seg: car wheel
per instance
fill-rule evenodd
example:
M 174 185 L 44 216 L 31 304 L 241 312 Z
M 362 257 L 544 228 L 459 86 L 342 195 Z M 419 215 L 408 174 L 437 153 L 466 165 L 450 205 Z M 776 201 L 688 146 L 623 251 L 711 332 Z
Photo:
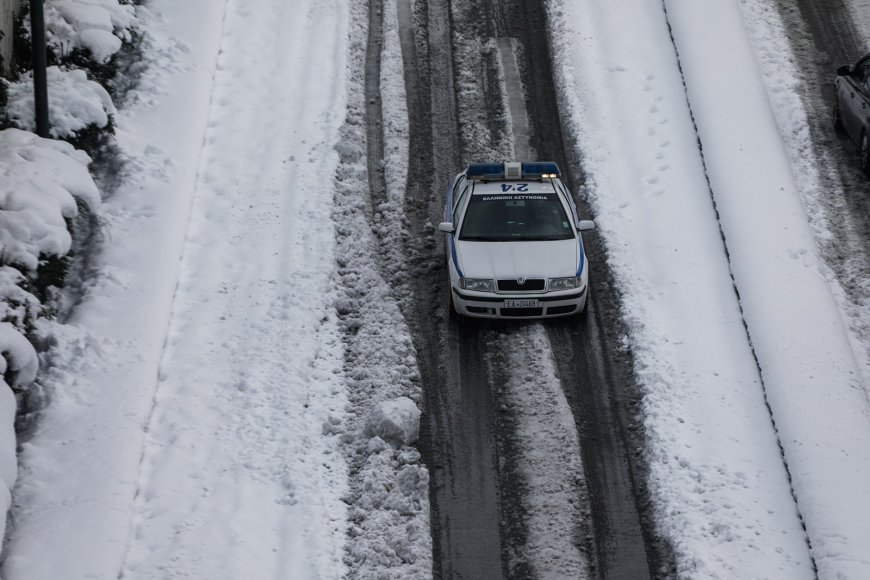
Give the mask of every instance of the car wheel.
M 865 131 L 862 136 L 861 143 L 861 167 L 864 174 L 870 177 L 870 138 L 868 138 L 868 133 Z
M 835 130 L 839 133 L 845 132 L 845 128 L 843 124 L 840 112 L 840 108 L 838 94 L 835 88 L 834 93 L 832 111 L 832 119 Z
M 448 282 L 447 295 L 447 315 L 448 319 L 458 319 L 458 314 L 456 310 L 453 298 L 453 293 L 452 288 Z
M 588 286 L 587 287 L 587 295 L 583 305 L 581 309 L 578 314 L 579 319 L 585 319 L 588 317 L 590 302 L 590 296 Z

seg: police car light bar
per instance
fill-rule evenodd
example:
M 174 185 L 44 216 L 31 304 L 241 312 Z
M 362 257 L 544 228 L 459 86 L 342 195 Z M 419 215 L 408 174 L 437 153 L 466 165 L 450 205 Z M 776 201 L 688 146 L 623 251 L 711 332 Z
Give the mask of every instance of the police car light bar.
M 561 173 L 558 165 L 554 162 L 523 162 L 521 165 L 521 176 L 508 175 L 507 169 L 505 163 L 473 163 L 469 164 L 465 172 L 468 179 L 486 180 L 520 179 L 546 179 L 559 177 Z
M 555 162 L 524 162 L 522 165 L 522 173 L 524 178 L 555 178 L 560 177 L 560 170 L 558 166 Z

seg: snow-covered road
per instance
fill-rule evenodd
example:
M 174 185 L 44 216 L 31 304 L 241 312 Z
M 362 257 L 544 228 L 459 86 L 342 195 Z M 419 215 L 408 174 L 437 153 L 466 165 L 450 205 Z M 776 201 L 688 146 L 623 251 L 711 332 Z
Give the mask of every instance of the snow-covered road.
M 867 541 L 849 513 L 868 508 L 860 490 L 867 487 L 867 403 L 845 326 L 821 270 L 808 226 L 737 3 L 720 3 L 715 10 L 676 0 L 658 6 L 637 2 L 632 27 L 607 7 L 554 1 L 551 21 L 556 31 L 563 92 L 589 178 L 589 191 L 621 287 L 639 379 L 646 389 L 644 403 L 653 493 L 661 531 L 673 545 L 679 575 L 702 578 L 753 575 L 765 577 L 813 577 L 816 565 L 825 576 L 860 577 L 867 566 L 858 547 Z M 767 404 L 778 429 L 775 434 Z
M 110 244 L 98 265 L 102 275 L 88 291 L 71 326 L 62 331 L 50 384 L 54 393 L 39 430 L 24 447 L 22 484 L 16 491 L 14 530 L 3 572 L 6 579 L 109 578 L 259 578 L 278 575 L 302 578 L 339 576 L 343 567 L 345 466 L 335 440 L 322 436 L 323 423 L 340 420 L 344 403 L 341 375 L 343 348 L 334 313 L 332 182 L 338 157 L 333 148 L 344 114 L 348 9 L 344 1 L 251 4 L 230 0 L 227 4 L 154 2 L 152 9 L 164 21 L 152 28 L 152 67 L 119 122 L 121 144 L 132 165 L 126 184 L 106 205 Z
M 688 578 L 862 578 L 870 575 L 869 545 L 870 409 L 867 398 L 866 319 L 827 268 L 825 221 L 806 215 L 819 195 L 795 75 L 789 65 L 773 0 L 732 0 L 706 5 L 680 0 L 591 3 L 580 0 L 544 0 L 551 38 L 544 42 L 544 10 L 511 11 L 519 2 L 439 0 L 217 2 L 154 0 L 141 10 L 148 68 L 118 114 L 118 141 L 126 164 L 122 187 L 102 205 L 105 242 L 72 320 L 42 330 L 55 338 L 42 379 L 48 397 L 34 430 L 25 434 L 2 569 L 3 580 L 229 578 L 425 577 L 434 572 L 553 578 L 630 570 Z M 592 271 L 593 320 L 581 324 L 462 325 L 443 316 L 443 260 L 434 230 L 445 183 L 466 162 L 526 153 L 580 160 L 564 167 L 577 182 L 580 207 L 597 222 Z M 401 396 L 426 404 L 432 483 L 416 449 L 380 439 L 367 419 L 380 402 Z M 433 494 L 431 539 L 427 490 Z

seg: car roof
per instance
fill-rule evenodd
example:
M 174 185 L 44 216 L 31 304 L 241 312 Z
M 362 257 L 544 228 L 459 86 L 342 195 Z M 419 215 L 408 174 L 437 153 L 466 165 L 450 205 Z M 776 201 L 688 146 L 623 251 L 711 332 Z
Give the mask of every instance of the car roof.
M 485 194 L 490 195 L 497 194 L 514 195 L 526 193 L 532 194 L 551 193 L 556 191 L 552 181 L 548 180 L 541 181 L 501 180 L 493 181 L 474 181 L 473 194 Z M 520 190 L 516 186 L 523 186 Z

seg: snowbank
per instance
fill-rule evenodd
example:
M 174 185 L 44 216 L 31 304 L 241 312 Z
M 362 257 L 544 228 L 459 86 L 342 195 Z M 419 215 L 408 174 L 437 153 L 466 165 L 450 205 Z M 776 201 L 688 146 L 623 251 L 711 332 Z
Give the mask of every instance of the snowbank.
M 549 4 L 560 105 L 576 143 L 586 179 L 585 194 L 595 212 L 597 236 L 605 240 L 608 261 L 620 293 L 626 345 L 631 350 L 637 379 L 643 391 L 642 417 L 656 530 L 672 549 L 679 578 L 814 578 L 806 542 L 763 395 L 760 378 L 743 325 L 680 74 L 661 3 L 627 0 L 619 11 L 609 4 L 567 0 L 551 0 Z M 710 71 L 739 91 L 743 88 L 728 66 L 728 50 L 706 61 Z M 770 229 L 777 227 L 779 214 L 765 214 Z M 729 170 L 737 175 L 745 168 L 735 164 Z
M 76 150 L 68 143 L 43 139 L 31 133 L 14 129 L 0 131 L 0 173 L 3 177 L 0 187 L 0 260 L 5 263 L 18 265 L 35 272 L 41 256 L 63 256 L 70 250 L 71 238 L 64 219 L 72 219 L 77 213 L 76 198 L 95 209 L 99 201 L 99 192 L 87 169 L 90 159 L 85 153 Z
M 704 5 L 684 0 L 666 0 L 705 159 L 744 315 L 768 396 L 820 576 L 858 578 L 870 575 L 870 560 L 866 555 L 870 532 L 865 524 L 870 518 L 870 504 L 865 493 L 870 486 L 870 407 L 845 325 L 824 274 L 824 268 L 798 192 L 790 163 L 737 2 L 727 2 Z
M 432 563 L 428 489 L 429 474 L 417 451 L 408 447 L 394 448 L 378 436 L 367 438 L 366 430 L 380 403 L 402 399 L 420 401 L 419 371 L 410 332 L 401 310 L 399 296 L 407 296 L 411 293 L 394 290 L 407 285 L 406 263 L 389 249 L 400 248 L 407 231 L 401 188 L 387 186 L 387 201 L 374 208 L 369 190 L 366 154 L 364 80 L 368 14 L 365 4 L 351 3 L 350 49 L 347 70 L 349 86 L 347 119 L 336 146 L 341 161 L 336 174 L 335 224 L 340 292 L 336 305 L 344 333 L 346 381 L 351 405 L 342 433 L 351 474 L 347 497 L 349 525 L 345 559 L 351 577 L 365 579 L 386 578 L 431 578 Z M 386 169 L 391 180 L 398 179 L 403 184 L 407 165 L 399 160 L 406 148 L 400 141 L 409 132 L 400 64 L 395 2 L 384 3 L 384 48 L 381 81 L 386 158 L 395 166 Z M 407 402 L 399 405 L 413 415 Z
M 80 69 L 68 70 L 53 66 L 47 68 L 47 78 L 50 133 L 53 138 L 74 137 L 80 131 L 92 125 L 101 128 L 106 128 L 116 111 L 109 94 L 99 83 L 89 80 L 85 71 Z M 8 95 L 7 114 L 10 121 L 19 128 L 29 131 L 35 131 L 33 72 L 28 70 L 17 82 L 7 84 Z
M 35 379 L 38 368 L 37 352 L 19 329 L 33 322 L 39 310 L 38 300 L 20 287 L 24 277 L 19 271 L 5 264 L 15 265 L 34 274 L 42 257 L 64 255 L 69 251 L 71 240 L 65 221 L 77 214 L 76 198 L 94 208 L 99 202 L 99 193 L 87 169 L 90 158 L 67 143 L 43 139 L 33 134 L 15 129 L 0 131 L 0 263 L 0 307 L 0 375 L 12 379 L 12 385 L 0 380 L 0 501 L 0 533 L 5 529 L 6 513 L 10 505 L 10 491 L 17 478 L 15 425 L 16 403 L 11 387 L 25 387 Z

